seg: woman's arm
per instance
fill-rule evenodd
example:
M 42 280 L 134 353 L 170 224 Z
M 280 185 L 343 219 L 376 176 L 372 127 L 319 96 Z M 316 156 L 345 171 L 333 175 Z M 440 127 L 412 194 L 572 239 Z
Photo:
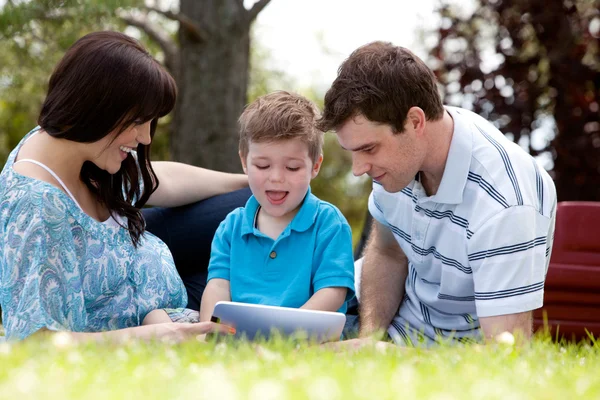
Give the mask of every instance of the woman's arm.
M 247 176 L 243 174 L 236 174 L 220 172 L 175 162 L 152 162 L 152 166 L 159 180 L 159 187 L 150 197 L 148 204 L 150 205 L 164 207 L 175 207 L 184 205 L 199 201 L 210 197 L 240 189 L 248 186 Z
M 75 343 L 90 342 L 114 342 L 121 343 L 132 339 L 145 340 L 158 340 L 177 343 L 210 333 L 235 334 L 235 329 L 229 326 L 210 322 L 203 322 L 199 323 L 167 323 L 152 325 L 139 326 L 111 331 L 99 332 L 85 332 L 51 331 L 46 329 L 42 329 L 30 337 L 35 337 L 60 334 L 65 335 Z
M 347 292 L 347 288 L 343 287 L 328 287 L 319 290 L 315 293 L 309 299 L 300 309 L 305 309 L 325 311 L 336 311 L 340 309 L 344 303 Z

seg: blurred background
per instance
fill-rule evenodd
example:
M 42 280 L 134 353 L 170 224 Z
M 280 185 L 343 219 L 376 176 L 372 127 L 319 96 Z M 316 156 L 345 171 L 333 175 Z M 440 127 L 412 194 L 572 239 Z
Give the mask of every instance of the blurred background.
M 445 103 L 471 109 L 493 122 L 507 136 L 532 154 L 555 180 L 559 200 L 600 200 L 600 0 L 430 0 L 408 1 L 380 0 L 57 0 L 0 0 L 0 168 L 11 150 L 28 131 L 34 128 L 52 69 L 72 42 L 88 32 L 107 29 L 122 31 L 141 40 L 153 55 L 167 67 L 180 86 L 176 110 L 161 122 L 153 147 L 154 159 L 174 160 L 225 171 L 241 171 L 237 150 L 237 119 L 246 103 L 270 91 L 281 89 L 302 93 L 321 106 L 324 93 L 335 78 L 338 66 L 356 47 L 378 39 L 407 47 L 425 60 L 438 76 Z M 356 241 L 359 237 L 366 214 L 366 205 L 371 180 L 352 176 L 349 158 L 331 133 L 326 135 L 325 160 L 320 175 L 312 184 L 314 194 L 339 206 L 352 226 Z

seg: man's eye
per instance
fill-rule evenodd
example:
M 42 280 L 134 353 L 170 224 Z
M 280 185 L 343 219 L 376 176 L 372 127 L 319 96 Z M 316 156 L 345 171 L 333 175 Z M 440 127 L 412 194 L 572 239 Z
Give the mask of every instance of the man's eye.
M 373 153 L 373 152 L 375 148 L 376 147 L 370 147 L 372 148 L 365 149 L 364 152 L 369 154 Z

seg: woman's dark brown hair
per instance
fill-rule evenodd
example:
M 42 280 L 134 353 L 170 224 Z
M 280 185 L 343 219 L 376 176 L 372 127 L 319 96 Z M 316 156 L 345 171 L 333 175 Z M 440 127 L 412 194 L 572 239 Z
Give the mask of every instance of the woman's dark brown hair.
M 41 110 L 38 123 L 45 132 L 54 137 L 84 143 L 95 142 L 116 131 L 120 133 L 132 125 L 151 121 L 150 135 L 154 136 L 158 118 L 168 114 L 174 106 L 177 92 L 176 83 L 167 71 L 133 38 L 117 32 L 106 31 L 88 34 L 77 41 L 66 53 L 56 67 L 49 81 L 48 93 Z M 159 184 L 149 160 L 150 146 L 139 144 L 137 150 L 137 160 L 130 154 L 123 162 L 121 168 L 116 174 L 110 174 L 89 161 L 84 163 L 81 173 L 81 179 L 101 203 L 109 209 L 112 215 L 117 214 L 128 218 L 128 228 L 133 242 L 136 247 L 145 228 L 145 223 L 140 210 Z
M 424 111 L 427 120 L 436 120 L 442 117 L 444 110 L 440 96 L 437 90 L 437 81 L 433 73 L 424 62 L 407 49 L 385 42 L 373 42 L 357 49 L 340 66 L 337 77 L 325 95 L 323 115 L 317 124 L 321 130 L 326 131 L 338 128 L 350 118 L 361 115 L 371 121 L 390 125 L 396 133 L 403 132 L 408 110 L 415 105 Z

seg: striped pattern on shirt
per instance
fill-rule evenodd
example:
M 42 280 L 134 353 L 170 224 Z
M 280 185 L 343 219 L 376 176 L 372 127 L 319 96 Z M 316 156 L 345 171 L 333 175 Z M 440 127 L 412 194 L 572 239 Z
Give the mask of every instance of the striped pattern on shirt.
M 388 193 L 375 181 L 369 200 L 369 209 L 373 217 L 390 229 L 409 260 L 409 271 L 405 286 L 405 298 L 388 332 L 398 342 L 428 341 L 441 337 L 462 341 L 469 337 L 480 337 L 479 318 L 524 312 L 542 307 L 544 282 L 551 252 L 557 194 L 551 178 L 524 150 L 509 140 L 488 121 L 469 111 L 452 107 L 445 107 L 454 120 L 454 132 L 443 177 L 436 195 L 428 196 L 420 182 L 415 180 L 400 192 Z

